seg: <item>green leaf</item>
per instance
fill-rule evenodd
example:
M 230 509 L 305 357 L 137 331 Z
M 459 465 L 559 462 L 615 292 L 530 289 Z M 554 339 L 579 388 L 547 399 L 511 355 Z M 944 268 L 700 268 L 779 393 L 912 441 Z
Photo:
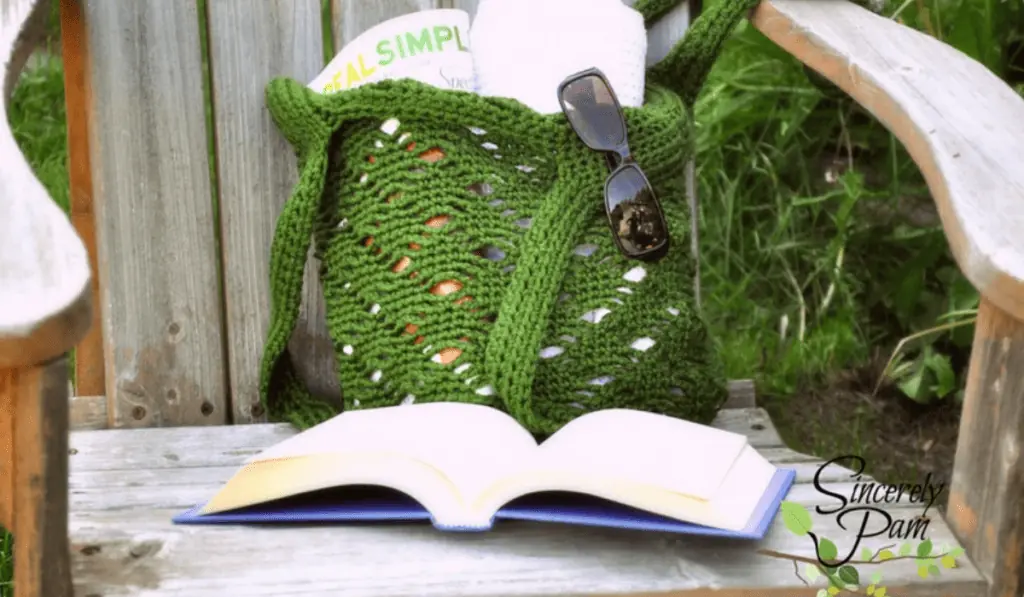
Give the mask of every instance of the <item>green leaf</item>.
M 857 569 L 852 566 L 844 565 L 839 569 L 838 574 L 839 578 L 845 583 L 849 585 L 857 585 L 861 581 Z
M 932 543 L 930 539 L 926 539 L 919 544 L 917 548 L 917 555 L 922 558 L 926 557 L 931 554 L 932 548 Z
M 795 502 L 783 501 L 780 508 L 780 513 L 787 529 L 794 534 L 798 536 L 803 536 L 808 534 L 812 527 L 812 523 L 810 515 L 804 506 Z
M 880 583 L 882 578 L 881 573 L 875 572 L 871 577 L 871 583 L 875 585 L 881 584 Z
M 917 572 L 919 576 L 923 579 L 926 579 L 928 576 L 928 567 L 923 565 L 919 566 L 918 567 Z
M 838 550 L 835 544 L 831 540 L 824 538 L 819 539 L 818 551 L 820 559 L 829 562 L 834 561 L 838 555 Z
M 946 31 L 944 41 L 994 71 L 999 72 L 1001 53 L 1000 37 L 997 28 L 1002 22 L 995 9 L 985 3 L 965 2 L 956 9 L 952 9 L 950 14 L 942 14 Z
M 875 590 L 875 586 L 873 584 L 868 586 L 866 590 L 866 594 L 869 596 L 873 595 Z
M 949 552 L 949 555 L 955 559 L 958 558 L 965 553 L 965 549 L 961 547 L 957 547 Z
M 917 368 L 914 372 L 907 376 L 907 378 L 897 384 L 898 388 L 910 399 L 920 402 L 925 402 L 927 401 L 922 392 L 925 372 L 922 368 Z
M 912 542 L 905 542 L 900 548 L 898 555 L 905 556 L 910 554 L 913 547 Z
M 952 556 L 948 554 L 941 558 L 941 562 L 942 566 L 948 569 L 956 568 L 956 560 Z
M 813 582 L 820 577 L 820 571 L 816 565 L 807 563 L 805 567 L 805 575 L 809 582 Z
M 935 381 L 931 388 L 932 392 L 938 397 L 943 398 L 954 392 L 957 388 L 957 382 L 955 373 L 949 356 L 941 353 L 933 353 L 927 357 L 925 364 L 933 373 Z
M 879 561 L 886 561 L 891 559 L 895 556 L 891 550 L 886 549 L 879 552 Z
M 864 561 L 869 561 L 873 558 L 873 553 L 871 549 L 865 546 L 862 550 L 860 559 Z
M 928 572 L 933 576 L 939 576 L 941 572 L 939 568 L 934 564 L 932 564 L 928 566 Z
M 842 589 L 834 585 L 828 588 L 827 591 L 829 595 L 833 596 L 837 595 L 840 591 Z

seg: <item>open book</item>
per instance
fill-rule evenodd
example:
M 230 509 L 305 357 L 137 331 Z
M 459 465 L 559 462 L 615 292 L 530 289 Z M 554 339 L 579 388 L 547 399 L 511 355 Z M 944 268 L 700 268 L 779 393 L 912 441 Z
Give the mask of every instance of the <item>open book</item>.
M 510 416 L 491 407 L 460 403 L 427 403 L 344 412 L 253 457 L 206 503 L 174 517 L 179 524 L 222 523 L 405 520 L 429 520 L 441 530 L 487 530 L 495 519 L 518 519 L 749 538 L 763 538 L 795 476 L 794 470 L 777 469 L 749 445 L 745 436 L 657 414 L 623 409 L 595 411 L 574 419 L 540 444 Z

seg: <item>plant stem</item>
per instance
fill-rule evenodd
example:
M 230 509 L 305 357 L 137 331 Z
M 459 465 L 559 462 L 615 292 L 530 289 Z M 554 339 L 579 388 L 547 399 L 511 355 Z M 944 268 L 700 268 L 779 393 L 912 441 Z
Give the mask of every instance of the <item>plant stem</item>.
M 815 558 L 783 553 L 773 550 L 763 549 L 756 553 L 770 557 L 815 565 L 820 565 L 820 562 Z M 894 556 L 885 560 L 877 560 L 878 552 L 873 556 L 871 560 L 850 560 L 843 565 L 876 565 L 891 561 L 910 559 L 923 559 L 916 555 Z M 950 554 L 947 553 L 943 554 L 930 555 L 925 557 L 931 559 L 940 559 Z M 889 548 L 881 548 L 879 552 L 883 550 Z

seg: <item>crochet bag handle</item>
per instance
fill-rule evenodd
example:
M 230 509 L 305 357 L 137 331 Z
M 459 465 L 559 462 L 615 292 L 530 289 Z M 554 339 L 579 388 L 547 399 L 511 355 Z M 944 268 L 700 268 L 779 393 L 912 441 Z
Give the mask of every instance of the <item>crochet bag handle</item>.
M 688 107 L 692 107 L 724 43 L 740 20 L 759 4 L 761 0 L 717 0 L 714 5 L 704 11 L 693 21 L 683 37 L 662 60 L 647 69 L 647 81 L 665 86 L 680 95 Z M 648 29 L 661 18 L 684 0 L 637 0 L 633 8 L 642 14 Z
M 267 84 L 266 101 L 275 123 L 298 153 L 300 178 L 280 215 L 272 242 L 270 262 L 271 315 L 260 375 L 260 399 L 272 420 L 287 421 L 303 429 L 336 414 L 336 407 L 313 398 L 298 375 L 287 346 L 298 319 L 307 254 L 319 222 L 326 217 L 321 212 L 327 184 L 332 139 L 343 135 L 346 124 L 365 118 L 387 118 L 389 81 L 345 92 L 345 99 L 323 96 L 290 79 L 278 78 Z M 696 19 L 688 31 L 664 59 L 647 69 L 647 80 L 679 95 L 691 107 L 722 45 L 736 24 L 760 0 L 720 0 Z M 535 368 L 522 366 L 520 355 L 537 354 L 534 346 L 552 306 L 552 293 L 516 292 L 513 283 L 502 306 L 530 312 L 538 325 L 493 332 L 488 344 L 487 360 L 499 394 L 528 402 L 507 404 L 510 411 L 528 424 L 534 416 L 527 397 Z M 555 184 L 547 209 L 570 208 L 576 215 L 578 199 L 588 194 L 565 184 Z M 638 0 L 635 7 L 644 17 L 647 28 L 683 0 Z M 536 254 L 536 268 L 525 268 L 530 258 L 519 267 L 546 273 L 545 278 L 559 280 L 558 259 L 550 256 Z M 579 218 L 546 218 L 555 227 L 548 232 L 565 237 L 557 249 L 571 252 L 571 234 L 555 224 L 576 225 Z M 575 179 L 576 185 L 586 182 L 600 186 L 601 180 L 587 176 Z M 579 144 L 569 133 L 558 144 Z M 584 168 L 596 176 L 602 168 Z M 317 246 L 317 255 L 325 248 Z

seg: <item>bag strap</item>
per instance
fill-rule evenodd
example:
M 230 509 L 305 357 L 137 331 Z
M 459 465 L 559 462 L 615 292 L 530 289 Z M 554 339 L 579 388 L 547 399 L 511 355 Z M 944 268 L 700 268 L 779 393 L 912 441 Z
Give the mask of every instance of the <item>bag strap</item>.
M 379 117 L 381 108 L 387 106 L 388 80 L 372 88 L 361 88 L 328 97 L 308 89 L 294 80 L 280 77 L 271 81 L 266 88 L 266 103 L 275 123 L 296 151 L 299 162 L 300 178 L 278 219 L 271 248 L 270 265 L 271 306 L 270 324 L 261 364 L 260 400 L 272 419 L 286 421 L 304 429 L 338 413 L 336 408 L 312 396 L 298 375 L 287 346 L 298 320 L 306 260 L 326 195 L 332 190 L 327 188 L 332 140 L 347 122 L 366 117 Z M 716 4 L 697 18 L 682 40 L 678 42 L 664 59 L 648 69 L 648 82 L 661 85 L 678 94 L 691 107 L 723 43 L 747 11 L 761 0 L 719 0 Z M 528 395 L 522 391 L 532 384 L 533 376 L 516 367 L 525 357 L 535 338 L 522 338 L 510 329 L 496 335 L 492 373 L 496 376 L 499 393 L 514 396 Z M 638 0 L 634 8 L 642 14 L 648 27 L 684 0 Z M 518 417 L 531 418 L 533 411 L 529 404 L 508 404 Z M 498 358 L 498 347 L 510 348 L 517 358 L 510 358 L 508 352 Z M 543 311 L 548 305 L 531 305 Z
M 266 87 L 266 101 L 273 120 L 297 153 L 300 173 L 299 180 L 278 218 L 271 246 L 270 265 L 271 315 L 261 366 L 260 381 L 260 399 L 271 420 L 289 422 L 301 429 L 310 427 L 336 414 L 336 409 L 326 402 L 314 399 L 299 377 L 288 350 L 288 344 L 297 323 L 302 297 L 304 270 L 326 187 L 332 132 L 331 123 L 298 83 L 276 78 Z
M 680 95 L 688 107 L 692 107 L 725 42 L 745 15 L 759 4 L 761 0 L 718 0 L 695 19 L 684 35 L 663 59 L 647 69 L 648 81 L 664 86 Z M 648 28 L 684 0 L 637 0 L 634 9 L 641 13 Z

